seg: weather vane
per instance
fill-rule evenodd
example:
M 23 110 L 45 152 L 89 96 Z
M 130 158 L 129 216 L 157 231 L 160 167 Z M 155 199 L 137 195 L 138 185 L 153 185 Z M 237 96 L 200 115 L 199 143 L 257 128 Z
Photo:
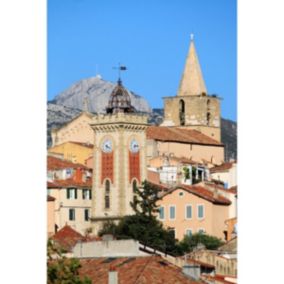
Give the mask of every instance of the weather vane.
M 119 62 L 118 65 L 118 67 L 113 67 L 113 69 L 117 69 L 118 71 L 118 79 L 119 77 L 118 81 L 121 82 L 121 71 L 126 71 L 127 69 L 127 67 L 123 65 L 122 66 Z

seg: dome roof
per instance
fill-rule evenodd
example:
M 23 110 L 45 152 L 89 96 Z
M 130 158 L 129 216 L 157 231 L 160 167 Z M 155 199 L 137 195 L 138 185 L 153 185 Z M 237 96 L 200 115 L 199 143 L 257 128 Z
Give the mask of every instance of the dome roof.
M 118 83 L 112 92 L 110 96 L 110 97 L 107 108 L 106 107 L 106 112 L 109 113 L 127 112 L 127 113 L 131 112 L 135 112 L 135 108 L 131 105 L 131 101 L 130 96 L 128 92 L 123 86 L 121 81 L 119 78 Z

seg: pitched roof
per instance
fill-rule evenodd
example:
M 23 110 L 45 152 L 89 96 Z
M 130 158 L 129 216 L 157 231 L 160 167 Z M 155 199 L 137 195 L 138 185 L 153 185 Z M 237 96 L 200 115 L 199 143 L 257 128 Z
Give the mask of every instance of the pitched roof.
M 71 161 L 65 160 L 60 159 L 52 156 L 48 156 L 47 159 L 47 169 L 50 170 L 55 170 L 69 168 L 76 168 L 89 169 L 89 168 L 82 164 L 76 163 L 72 163 Z
M 53 197 L 49 195 L 47 195 L 47 201 L 55 201 L 56 198 Z
M 190 43 L 190 45 L 182 77 L 180 83 L 178 92 L 178 96 L 182 96 L 199 95 L 203 93 L 207 93 L 206 87 L 203 78 L 201 69 L 199 64 L 198 57 L 196 52 L 194 43 L 193 38 Z
M 51 238 L 64 249 L 67 251 L 71 251 L 71 250 L 75 245 L 78 241 L 80 241 L 84 240 L 84 236 L 80 234 L 80 233 L 76 231 L 68 225 L 65 225 L 65 226 L 52 236 Z
M 226 162 L 218 166 L 214 167 L 213 166 L 210 170 L 211 173 L 221 172 L 226 171 L 232 168 L 234 166 L 232 165 L 236 163 L 234 162 Z
M 91 188 L 92 186 L 92 180 L 91 178 L 86 180 L 85 182 L 81 181 L 78 181 L 71 178 L 63 180 L 55 180 L 51 182 L 47 182 L 47 188 L 61 188 L 74 187 L 78 187 Z
M 80 146 L 88 148 L 93 149 L 94 145 L 90 143 L 79 142 L 75 141 L 69 141 L 70 144 L 71 143 L 76 144 Z M 67 143 L 68 143 L 68 142 L 64 142 Z M 63 142 L 62 144 L 64 144 Z M 56 146 L 58 146 L 57 144 Z
M 155 126 L 151 126 L 147 128 L 146 133 L 147 139 L 152 139 L 165 142 L 177 142 L 182 143 L 199 144 L 219 146 L 223 146 L 223 144 L 222 143 L 215 140 L 196 130 L 187 129 L 183 129 L 176 127 Z
M 195 185 L 189 186 L 191 185 L 186 185 L 180 184 L 171 189 L 164 193 L 165 194 L 161 196 L 162 199 L 165 195 L 169 194 L 178 189 L 182 189 L 188 192 L 215 204 L 222 205 L 230 205 L 231 203 L 232 202 L 228 199 L 218 194 L 216 195 L 211 191 L 199 185 Z
M 202 283 L 192 280 L 183 274 L 181 268 L 178 267 L 171 264 L 159 256 L 151 256 L 147 257 L 130 257 L 108 258 L 94 258 L 80 259 L 81 267 L 79 271 L 80 275 L 89 277 L 93 283 L 100 284 L 108 283 L 108 273 L 110 270 L 118 272 L 118 283 L 123 284 L 130 284 L 134 283 L 141 284 L 153 283 L 158 284 L 173 284 L 171 283 L 180 284 L 186 284 Z

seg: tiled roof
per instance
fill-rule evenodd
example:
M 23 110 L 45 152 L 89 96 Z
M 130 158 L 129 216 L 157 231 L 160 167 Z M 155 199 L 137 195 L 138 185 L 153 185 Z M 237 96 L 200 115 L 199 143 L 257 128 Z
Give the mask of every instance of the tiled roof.
M 49 195 L 47 195 L 47 201 L 55 201 L 55 198 Z
M 196 130 L 183 129 L 175 127 L 174 127 L 151 126 L 147 128 L 146 133 L 147 139 L 152 139 L 167 142 L 177 142 L 184 143 L 199 144 L 212 145 L 219 146 L 223 146 L 223 144 L 211 138 Z
M 217 274 L 213 276 L 214 275 L 204 274 L 203 273 L 202 278 L 210 281 L 213 281 L 214 284 L 216 280 L 216 283 L 229 284 L 238 283 L 235 281 L 233 282 L 228 280 L 230 279 L 234 279 L 236 280 L 236 277 L 232 276 L 219 275 Z
M 72 161 L 64 160 L 50 156 L 48 156 L 47 159 L 47 169 L 50 170 L 55 170 L 69 168 L 75 168 L 90 169 L 83 164 L 75 163 L 70 162 Z
M 212 173 L 221 172 L 226 171 L 232 168 L 234 166 L 232 165 L 236 163 L 234 162 L 226 162 L 218 166 L 211 168 L 210 171 Z
M 78 145 L 92 149 L 93 149 L 94 145 L 93 144 L 80 142 L 74 141 L 70 141 L 70 143 L 77 144 Z M 64 142 L 67 143 L 69 142 Z
M 53 181 L 51 182 L 47 181 L 47 188 L 61 188 L 61 186 L 55 182 Z
M 203 187 L 198 185 L 194 185 L 190 186 L 191 185 L 186 185 L 180 184 L 182 185 L 178 185 L 171 189 L 166 192 L 165 193 L 162 197 L 162 199 L 165 195 L 169 194 L 178 189 L 182 189 L 188 192 L 215 204 L 222 205 L 230 205 L 231 203 L 232 202 L 228 199 L 218 194 L 215 197 L 214 193 L 207 189 Z
M 153 171 L 149 170 L 147 170 L 147 180 L 152 183 L 159 184 L 160 180 L 160 176 L 158 172 Z
M 175 266 L 158 256 L 150 256 L 148 257 L 130 257 L 108 258 L 96 258 L 80 259 L 81 267 L 79 271 L 80 275 L 89 277 L 93 283 L 100 284 L 104 284 L 108 283 L 108 273 L 110 270 L 118 272 L 118 283 L 123 284 L 146 284 L 150 283 L 161 284 L 186 284 L 203 283 L 191 279 L 183 274 L 181 269 Z
M 237 186 L 232 186 L 234 187 L 230 187 L 228 190 L 229 192 L 237 194 Z
M 81 182 L 73 180 L 72 178 L 68 178 L 70 179 L 62 180 L 55 180 L 51 182 L 47 182 L 48 189 L 49 188 L 61 188 L 74 187 L 78 187 L 91 188 L 92 186 L 92 180 L 91 178 L 86 180 L 86 182 L 81 181 Z
M 64 249 L 67 251 L 71 251 L 71 250 L 75 245 L 78 241 L 83 241 L 85 237 L 76 231 L 68 225 L 65 225 L 65 226 L 52 236 L 52 239 Z

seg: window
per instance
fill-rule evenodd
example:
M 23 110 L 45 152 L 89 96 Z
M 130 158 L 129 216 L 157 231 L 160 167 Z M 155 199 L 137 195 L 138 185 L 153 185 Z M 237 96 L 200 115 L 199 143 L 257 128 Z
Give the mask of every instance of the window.
M 181 197 L 185 195 L 184 194 L 183 192 L 179 192 L 179 196 Z
M 198 231 L 198 233 L 203 234 L 205 233 L 205 230 L 203 228 L 199 228 Z
M 192 229 L 186 229 L 186 233 L 185 231 L 186 236 L 192 236 Z
M 207 125 L 211 124 L 210 123 L 210 120 L 211 116 L 210 112 L 207 112 Z
M 186 205 L 186 209 L 185 216 L 186 214 L 186 219 L 191 219 L 192 217 L 192 206 L 190 205 Z
M 91 200 L 92 198 L 91 192 L 92 193 L 90 189 L 83 189 L 82 192 L 82 198 L 85 199 Z
M 75 188 L 68 188 L 67 191 L 67 199 L 77 199 L 77 189 Z
M 162 205 L 159 209 L 159 218 L 160 220 L 164 220 L 165 219 L 165 215 L 164 208 Z
M 89 209 L 84 209 L 84 219 L 85 221 L 89 221 Z
M 204 205 L 199 205 L 197 206 L 198 212 L 198 219 L 203 219 L 204 217 Z
M 70 221 L 74 221 L 75 219 L 75 209 L 69 209 L 69 219 Z
M 109 209 L 110 207 L 110 181 L 108 180 L 106 180 L 105 185 L 105 209 Z
M 169 207 L 170 209 L 170 215 L 169 213 L 170 217 L 168 218 L 172 219 L 175 219 L 175 208 L 176 210 L 175 206 L 171 206 Z

